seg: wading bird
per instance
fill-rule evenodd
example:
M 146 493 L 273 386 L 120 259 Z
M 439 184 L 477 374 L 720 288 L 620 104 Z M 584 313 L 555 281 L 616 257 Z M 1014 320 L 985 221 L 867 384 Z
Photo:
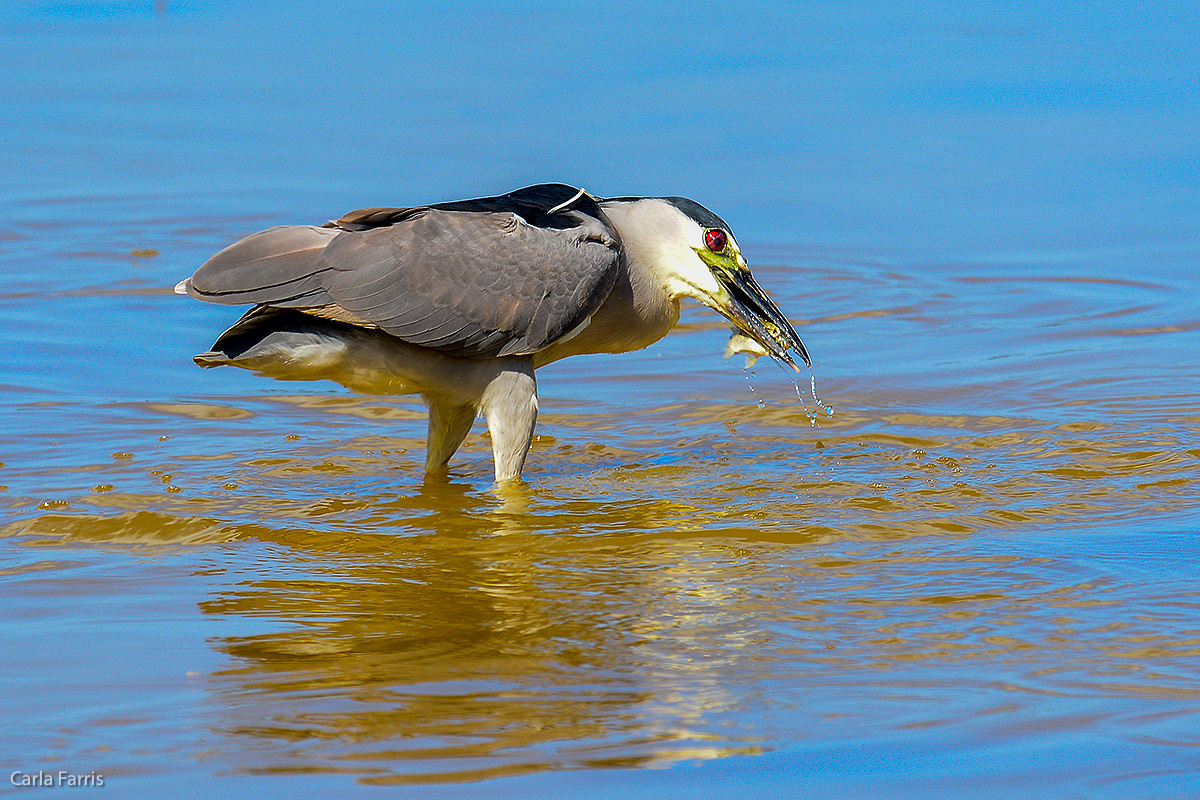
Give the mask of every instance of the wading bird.
M 792 326 L 755 282 L 726 222 L 699 204 L 681 197 L 596 198 L 577 188 L 556 184 L 532 186 L 501 196 L 407 208 L 367 208 L 320 226 L 281 226 L 251 235 L 215 254 L 175 291 L 213 303 L 254 306 L 194 361 L 202 367 L 234 365 L 284 379 L 331 379 L 355 391 L 378 394 L 420 394 L 429 410 L 426 470 L 443 471 L 481 411 L 491 434 L 496 482 L 519 480 L 530 447 L 538 410 L 535 369 L 570 355 L 636 351 L 662 338 L 679 321 L 681 297 L 692 297 L 733 321 L 738 349 L 768 354 L 796 371 L 793 350 L 808 364 L 809 356 Z

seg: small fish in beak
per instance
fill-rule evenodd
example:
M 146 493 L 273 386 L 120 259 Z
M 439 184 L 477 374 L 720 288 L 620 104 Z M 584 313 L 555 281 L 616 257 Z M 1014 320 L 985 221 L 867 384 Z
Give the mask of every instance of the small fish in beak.
M 713 271 L 728 294 L 728 302 L 713 306 L 736 325 L 744 340 L 730 340 L 731 352 L 727 346 L 727 356 L 735 352 L 751 353 L 751 341 L 759 346 L 753 355 L 769 355 L 799 373 L 799 368 L 789 351 L 795 351 L 810 368 L 811 360 L 799 336 L 777 307 L 753 279 L 748 269 Z
M 746 334 L 738 328 L 734 327 L 725 349 L 724 358 L 728 359 L 737 354 L 742 353 L 745 357 L 744 368 L 748 369 L 754 366 L 758 359 L 763 356 L 771 356 L 770 352 L 757 341 Z

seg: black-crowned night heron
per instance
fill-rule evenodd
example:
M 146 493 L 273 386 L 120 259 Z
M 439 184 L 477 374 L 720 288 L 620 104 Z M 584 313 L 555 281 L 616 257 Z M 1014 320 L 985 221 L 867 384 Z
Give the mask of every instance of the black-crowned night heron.
M 796 370 L 792 349 L 808 364 L 806 349 L 788 321 L 755 282 L 726 222 L 700 205 L 685 198 L 624 197 L 601 200 L 567 185 L 538 185 L 495 197 L 406 208 L 368 208 L 319 226 L 282 226 L 251 235 L 217 253 L 175 290 L 202 300 L 229 305 L 255 305 L 194 361 L 204 367 L 235 365 L 285 379 L 331 379 L 355 391 L 379 394 L 420 394 L 429 408 L 427 471 L 443 470 L 481 411 L 490 430 L 497 482 L 519 480 L 539 413 L 534 369 L 575 354 L 626 352 L 643 348 L 663 337 L 679 320 L 681 297 L 692 297 L 730 319 L 736 327 L 733 349 L 767 354 Z

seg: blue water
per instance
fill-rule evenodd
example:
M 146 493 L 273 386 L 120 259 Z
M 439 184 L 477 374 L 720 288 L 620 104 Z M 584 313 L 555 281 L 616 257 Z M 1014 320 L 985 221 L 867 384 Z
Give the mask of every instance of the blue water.
M 116 796 L 373 794 L 381 783 L 422 797 L 705 796 L 1185 798 L 1199 796 L 1196 535 L 1200 513 L 1200 9 L 1187 4 L 751 4 L 211 3 L 146 2 L 9 3 L 0 16 L 0 574 L 0 785 L 13 770 L 99 772 Z M 192 365 L 235 313 L 174 296 L 169 289 L 221 246 L 269 225 L 330 220 L 353 208 L 460 199 L 547 181 L 571 182 L 599 195 L 685 195 L 728 219 L 760 280 L 798 327 L 814 357 L 817 393 L 838 412 L 810 427 L 787 376 L 760 362 L 750 391 L 736 361 L 721 361 L 728 325 L 691 306 L 679 331 L 641 354 L 567 361 L 539 375 L 543 414 L 522 495 L 495 496 L 486 439 L 470 439 L 445 486 L 421 484 L 423 420 L 418 404 Z

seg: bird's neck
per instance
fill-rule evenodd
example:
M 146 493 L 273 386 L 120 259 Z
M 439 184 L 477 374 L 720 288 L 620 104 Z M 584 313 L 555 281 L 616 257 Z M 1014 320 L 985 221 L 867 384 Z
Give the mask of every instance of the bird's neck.
M 645 295 L 663 294 L 675 302 L 688 293 L 685 283 L 679 280 L 679 265 L 695 261 L 694 254 L 687 248 L 685 235 L 680 229 L 680 214 L 660 198 L 643 198 L 601 202 L 601 209 L 620 238 L 631 282 L 636 290 Z

